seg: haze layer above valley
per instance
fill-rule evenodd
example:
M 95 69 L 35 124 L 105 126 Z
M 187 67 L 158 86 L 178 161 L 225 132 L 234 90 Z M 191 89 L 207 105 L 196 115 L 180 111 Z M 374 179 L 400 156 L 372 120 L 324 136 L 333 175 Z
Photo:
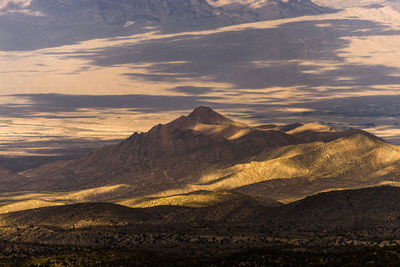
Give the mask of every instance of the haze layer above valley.
M 103 10 L 90 1 L 38 1 L 0 1 L 0 136 L 3 155 L 67 155 L 80 154 L 100 145 L 125 138 L 133 131 L 145 131 L 159 122 L 165 123 L 199 105 L 208 105 L 232 117 L 238 117 L 242 122 L 257 123 L 326 122 L 338 127 L 352 127 L 365 129 L 395 144 L 400 144 L 399 106 L 400 16 L 395 1 L 329 1 L 329 8 L 344 8 L 335 11 L 318 7 L 307 1 L 236 1 L 190 1 L 175 14 L 149 8 L 139 11 L 123 1 L 120 6 L 109 1 L 101 1 Z M 327 1 L 314 1 L 320 5 L 327 5 Z

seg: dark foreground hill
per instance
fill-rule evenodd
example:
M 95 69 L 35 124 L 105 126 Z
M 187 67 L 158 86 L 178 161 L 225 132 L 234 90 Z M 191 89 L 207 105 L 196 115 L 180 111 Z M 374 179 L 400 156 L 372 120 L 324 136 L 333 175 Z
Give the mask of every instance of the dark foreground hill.
M 333 234 L 345 231 L 355 233 L 373 231 L 377 229 L 385 229 L 391 233 L 393 238 L 399 237 L 397 231 L 400 227 L 400 188 L 387 186 L 353 190 L 335 191 L 317 194 L 295 202 L 275 207 L 265 206 L 260 200 L 244 195 L 236 194 L 217 204 L 205 207 L 160 206 L 145 208 L 131 208 L 109 203 L 84 203 L 34 209 L 9 213 L 1 215 L 2 227 L 28 226 L 32 225 L 38 227 L 56 227 L 62 229 L 100 227 L 100 226 L 123 227 L 133 225 L 156 229 L 169 226 L 176 231 L 187 232 L 188 228 L 179 230 L 182 225 L 193 227 L 189 232 L 206 227 L 210 232 L 219 231 L 225 232 L 224 227 L 241 227 L 242 231 L 256 233 L 263 229 L 269 232 L 284 229 L 292 235 L 298 232 L 309 233 L 322 231 Z
M 304 265 L 320 262 L 342 264 L 356 262 L 362 265 L 372 261 L 384 264 L 398 262 L 397 252 L 400 244 L 400 188 L 384 186 L 380 187 L 322 193 L 288 204 L 275 207 L 266 207 L 256 199 L 243 195 L 237 195 L 215 205 L 197 208 L 173 206 L 161 206 L 146 208 L 131 208 L 109 203 L 85 203 L 20 211 L 1 215 L 0 240 L 0 263 L 33 262 L 37 264 L 63 263 L 68 266 L 93 263 L 127 264 L 129 263 L 161 265 L 213 264 L 242 263 L 275 264 L 279 262 L 278 266 L 287 264 Z M 154 257 L 148 258 L 149 252 L 154 253 Z
M 397 264 L 400 260 L 397 255 L 400 250 L 400 188 L 387 186 L 320 193 L 289 204 L 274 203 L 275 207 L 265 206 L 265 200 L 235 193 L 223 192 L 224 198 L 214 205 L 196 207 L 168 206 L 158 206 L 146 208 L 131 208 L 110 203 L 83 203 L 26 210 L 0 215 L 0 264 L 26 266 L 44 266 L 60 264 L 67 266 L 102 264 L 116 265 L 147 264 L 154 266 L 207 265 L 220 266 L 244 264 L 272 265 L 283 266 L 289 265 L 306 266 L 310 264 L 337 265 L 350 264 L 362 266 L 374 263 L 384 265 Z M 196 194 L 207 195 L 207 191 Z

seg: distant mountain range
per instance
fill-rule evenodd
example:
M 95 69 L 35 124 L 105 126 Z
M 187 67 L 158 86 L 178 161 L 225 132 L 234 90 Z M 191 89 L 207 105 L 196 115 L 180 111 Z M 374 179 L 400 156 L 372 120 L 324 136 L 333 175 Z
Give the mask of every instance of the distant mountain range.
M 224 200 L 223 195 L 211 193 L 203 194 L 198 192 L 217 192 L 224 191 L 241 193 L 254 198 L 261 198 L 270 204 L 274 201 L 288 202 L 321 192 L 337 189 L 350 189 L 389 184 L 396 185 L 400 180 L 400 148 L 390 144 L 362 130 L 350 130 L 340 131 L 331 127 L 317 124 L 263 125 L 254 127 L 234 121 L 206 107 L 199 107 L 187 116 L 183 116 L 167 124 L 160 124 L 145 133 L 136 133 L 119 144 L 100 148 L 87 155 L 75 160 L 59 161 L 15 174 L 7 171 L 3 171 L 0 187 L 3 193 L 23 191 L 48 193 L 19 201 L 11 197 L 12 203 L 0 207 L 4 211 L 25 209 L 25 205 L 37 207 L 87 201 L 106 201 L 133 207 L 141 206 L 146 207 L 159 205 L 204 206 Z
M 118 1 L 106 0 L 30 0 L 24 1 L 0 1 L 0 31 L 4 37 L 0 37 L 0 49 L 7 50 L 24 50 L 68 44 L 78 41 L 88 40 L 94 38 L 120 36 L 145 31 L 147 27 L 162 27 L 157 30 L 176 31 L 188 30 L 194 27 L 216 27 L 246 22 L 292 17 L 310 14 L 318 14 L 329 11 L 329 9 L 317 6 L 309 0 L 291 0 L 287 1 L 275 0 L 251 1 L 177 0 L 122 0 Z
M 183 22 L 191 24 L 200 24 L 209 23 L 208 20 L 215 18 L 232 22 L 261 20 L 272 19 L 296 16 L 307 14 L 317 14 L 327 10 L 316 5 L 309 0 L 294 0 L 284 1 L 278 0 L 244 1 L 188 0 L 123 0 L 119 1 L 103 0 L 51 0 L 32 0 L 28 1 L 4 1 L 0 2 L 0 9 L 3 14 L 22 13 L 33 15 L 53 16 L 56 15 L 61 16 L 75 14 L 94 16 L 100 14 L 106 23 L 124 25 L 128 22 L 155 22 L 163 24 L 175 22 Z

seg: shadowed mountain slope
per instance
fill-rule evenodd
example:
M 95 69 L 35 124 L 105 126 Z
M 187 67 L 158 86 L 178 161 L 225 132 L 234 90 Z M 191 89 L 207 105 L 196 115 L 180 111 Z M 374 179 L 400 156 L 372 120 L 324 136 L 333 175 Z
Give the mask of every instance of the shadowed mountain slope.
M 55 196 L 41 195 L 40 200 L 52 201 L 56 199 L 58 204 L 86 201 L 104 201 L 136 206 L 142 203 L 161 205 L 170 201 L 180 199 L 183 203 L 189 199 L 183 195 L 202 190 L 215 191 L 234 190 L 238 192 L 263 198 L 287 202 L 326 190 L 367 187 L 400 181 L 400 149 L 362 130 L 352 130 L 340 131 L 318 124 L 262 127 L 253 127 L 231 120 L 207 107 L 199 107 L 187 116 L 183 116 L 167 124 L 160 124 L 145 133 L 135 133 L 120 144 L 103 147 L 77 160 L 61 161 L 49 164 L 19 173 L 25 177 L 24 182 L 0 187 L 3 192 L 26 191 L 64 192 Z M 204 204 L 195 204 L 202 206 L 210 205 L 204 200 Z M 210 204 L 215 196 L 210 195 Z M 10 210 L 5 205 L 3 210 Z
M 5 188 L 7 188 L 12 189 L 15 184 L 19 184 L 23 183 L 26 178 L 15 173 L 7 169 L 0 166 L 0 183 L 3 187 L 4 185 L 5 190 L 9 190 Z
M 152 185 L 147 190 L 155 189 L 155 187 L 169 187 L 174 184 L 195 182 L 204 171 L 231 166 L 240 163 L 245 163 L 262 152 L 276 147 L 299 143 L 296 138 L 283 132 L 273 131 L 259 131 L 243 124 L 237 123 L 205 107 L 199 107 L 188 116 L 183 116 L 167 124 L 154 126 L 148 133 L 136 133 L 120 144 L 99 149 L 77 160 L 57 162 L 21 173 L 29 178 L 27 188 L 46 190 L 74 190 L 113 184 Z
M 381 227 L 394 228 L 399 227 L 400 223 L 399 215 L 400 207 L 400 188 L 387 186 L 352 190 L 336 191 L 318 194 L 293 203 L 288 204 L 276 210 L 274 221 L 284 224 L 289 224 L 294 228 L 305 229 L 320 228 L 325 230 L 346 229 L 370 229 L 374 227 Z

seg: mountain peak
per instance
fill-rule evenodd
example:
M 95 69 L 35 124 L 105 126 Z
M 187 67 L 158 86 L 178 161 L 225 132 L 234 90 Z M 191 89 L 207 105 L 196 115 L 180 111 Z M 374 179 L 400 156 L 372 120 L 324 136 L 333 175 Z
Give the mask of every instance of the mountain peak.
M 216 125 L 229 124 L 233 122 L 233 121 L 218 113 L 209 107 L 204 106 L 200 106 L 193 110 L 188 116 L 188 118 L 195 120 L 195 121 L 200 123 L 212 125 Z

